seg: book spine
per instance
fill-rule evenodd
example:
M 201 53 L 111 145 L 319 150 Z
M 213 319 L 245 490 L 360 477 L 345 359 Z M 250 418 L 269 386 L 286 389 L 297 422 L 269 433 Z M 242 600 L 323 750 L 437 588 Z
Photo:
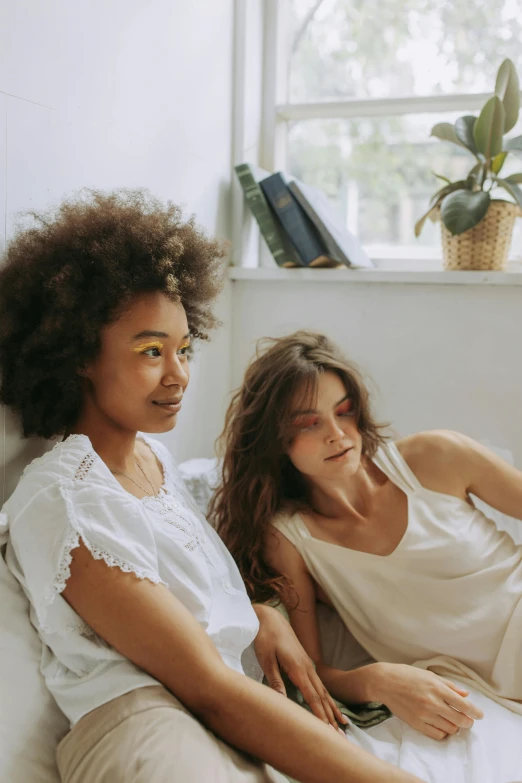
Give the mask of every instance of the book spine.
M 304 266 L 308 266 L 317 261 L 325 259 L 326 254 L 324 246 L 320 242 L 315 230 L 308 217 L 301 208 L 280 174 L 276 173 L 261 181 L 260 185 L 268 201 L 281 223 L 287 235 L 295 247 Z
M 351 262 L 330 232 L 328 230 L 312 205 L 294 182 L 290 182 L 289 187 L 303 210 L 314 224 L 317 230 L 331 255 L 335 259 L 348 267 L 352 266 Z
M 266 199 L 260 186 L 254 177 L 251 168 L 248 164 L 241 164 L 234 167 L 244 193 L 246 201 L 258 224 L 261 233 L 278 266 L 285 267 L 296 266 L 295 260 L 287 250 L 280 228 L 270 209 Z

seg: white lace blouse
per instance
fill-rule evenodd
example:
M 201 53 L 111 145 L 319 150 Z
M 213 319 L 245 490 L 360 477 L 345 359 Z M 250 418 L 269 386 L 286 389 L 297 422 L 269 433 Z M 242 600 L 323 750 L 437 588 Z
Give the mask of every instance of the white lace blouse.
M 111 647 L 92 631 L 61 596 L 70 573 L 71 551 L 82 541 L 95 558 L 140 578 L 163 584 L 186 606 L 212 639 L 226 664 L 242 673 L 241 657 L 258 633 L 258 622 L 233 559 L 219 537 L 200 513 L 163 443 L 140 434 L 164 467 L 164 484 L 157 496 L 139 499 L 124 490 L 95 451 L 87 435 L 73 435 L 27 467 L 15 491 L 3 507 L 2 513 L 7 516 L 9 535 L 6 559 L 9 567 L 20 582 L 30 602 L 30 617 L 43 642 L 41 668 L 48 687 L 62 710 L 73 724 L 94 708 L 136 688 L 158 683 L 154 679 Z

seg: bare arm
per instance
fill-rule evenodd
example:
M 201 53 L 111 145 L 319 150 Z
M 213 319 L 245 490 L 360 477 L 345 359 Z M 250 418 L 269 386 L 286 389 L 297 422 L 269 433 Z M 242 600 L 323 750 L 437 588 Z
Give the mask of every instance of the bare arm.
M 265 556 L 270 565 L 279 573 L 285 576 L 291 581 L 294 593 L 285 606 L 288 613 L 291 625 L 303 647 L 315 664 L 318 673 L 327 690 L 335 697 L 345 702 L 360 703 L 370 700 L 369 695 L 370 685 L 373 673 L 373 665 L 363 667 L 355 672 L 344 672 L 325 665 L 323 661 L 317 615 L 315 587 L 312 579 L 301 556 L 291 542 L 273 526 L 267 536 L 265 544 Z
M 252 604 L 260 621 L 260 627 L 254 642 L 256 656 L 270 687 L 286 697 L 286 691 L 282 673 L 286 674 L 289 679 L 300 691 L 314 715 L 334 727 L 338 728 L 338 723 L 346 725 L 350 722 L 342 713 L 318 676 L 313 661 L 303 648 L 290 624 L 280 611 L 270 606 L 262 604 Z
M 155 585 L 93 559 L 82 543 L 73 553 L 70 578 L 62 595 L 81 617 L 114 648 L 161 682 L 213 731 L 234 746 L 258 757 L 304 783 L 330 783 L 334 779 L 342 783 L 419 783 L 418 779 L 370 756 L 301 708 L 270 690 L 229 669 L 223 662 L 211 640 L 185 607 L 163 585 Z
M 398 441 L 397 446 L 422 485 L 431 490 L 450 494 L 466 499 L 470 492 L 498 511 L 522 520 L 522 472 L 509 464 L 487 448 L 465 435 L 453 431 L 438 430 L 419 433 Z
M 344 671 L 328 666 L 323 662 L 317 617 L 315 587 L 304 561 L 291 542 L 274 527 L 265 541 L 265 556 L 274 569 L 289 578 L 295 591 L 295 600 L 288 602 L 287 608 L 292 626 L 306 651 L 316 664 L 318 675 L 330 693 L 343 702 L 354 703 L 369 701 L 383 702 L 399 717 L 432 738 L 440 740 L 462 728 L 468 728 L 473 725 L 473 720 L 482 718 L 482 712 L 464 697 L 469 694 L 464 688 L 429 672 L 405 665 L 382 663 L 371 664 L 352 671 Z

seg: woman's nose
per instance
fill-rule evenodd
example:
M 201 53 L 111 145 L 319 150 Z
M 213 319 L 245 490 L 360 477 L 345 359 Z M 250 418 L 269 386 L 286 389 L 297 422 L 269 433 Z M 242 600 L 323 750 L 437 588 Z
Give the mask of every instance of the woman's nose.
M 327 439 L 329 443 L 334 442 L 343 438 L 345 434 L 337 422 L 333 421 L 329 424 L 327 435 Z
M 176 356 L 168 368 L 163 381 L 165 385 L 178 385 L 184 388 L 188 385 L 189 373 L 177 356 Z

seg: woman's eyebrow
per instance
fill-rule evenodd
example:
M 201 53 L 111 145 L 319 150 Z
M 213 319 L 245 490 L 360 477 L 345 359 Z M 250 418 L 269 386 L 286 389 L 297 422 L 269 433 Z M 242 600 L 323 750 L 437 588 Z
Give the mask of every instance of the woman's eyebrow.
M 167 333 L 160 331 L 148 330 L 144 330 L 134 336 L 131 341 L 135 341 L 140 339 L 153 337 L 162 338 L 169 338 L 169 335 Z M 183 336 L 183 340 L 190 338 L 191 336 L 190 332 L 189 332 Z

